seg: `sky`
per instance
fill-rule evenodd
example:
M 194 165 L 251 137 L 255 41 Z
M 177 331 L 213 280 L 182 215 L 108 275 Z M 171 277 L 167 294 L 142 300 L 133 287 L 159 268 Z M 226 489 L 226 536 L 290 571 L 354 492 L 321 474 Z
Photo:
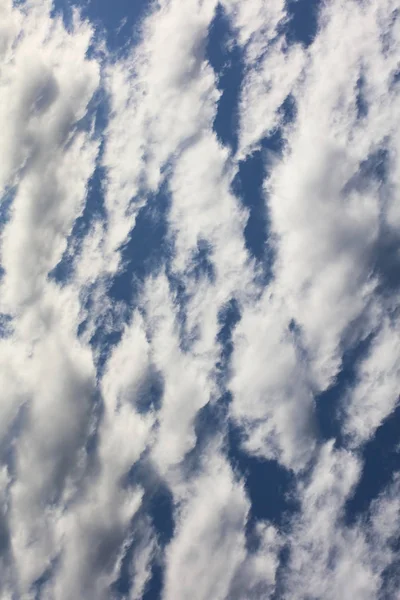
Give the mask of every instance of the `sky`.
M 397 600 L 400 596 L 400 18 L 396 0 L 1 0 L 0 15 L 0 600 Z

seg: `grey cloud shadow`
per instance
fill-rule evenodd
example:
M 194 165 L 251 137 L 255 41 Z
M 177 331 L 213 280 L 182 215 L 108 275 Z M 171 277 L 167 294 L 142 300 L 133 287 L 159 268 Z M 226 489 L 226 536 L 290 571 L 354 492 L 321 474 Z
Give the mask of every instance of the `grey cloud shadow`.
M 26 100 L 27 106 L 30 106 L 30 114 L 44 114 L 56 100 L 58 98 L 60 91 L 57 80 L 51 72 L 48 72 L 42 80 L 37 82 L 32 88 Z
M 162 400 L 164 392 L 164 379 L 161 372 L 156 369 L 153 365 L 150 365 L 143 377 L 136 388 L 134 396 L 132 398 L 132 402 L 140 414 L 144 414 L 152 410 L 157 411 L 161 408 Z
M 386 226 L 383 226 L 378 240 L 373 249 L 373 261 L 372 272 L 379 280 L 378 290 L 383 296 L 399 290 L 400 284 L 400 232 Z
M 354 191 L 361 194 L 366 193 L 372 188 L 379 200 L 380 208 L 380 227 L 377 239 L 371 246 L 366 257 L 371 277 L 377 279 L 378 283 L 377 291 L 384 296 L 398 290 L 400 283 L 400 233 L 388 224 L 386 216 L 387 204 L 392 191 L 388 182 L 390 163 L 390 154 L 387 147 L 382 146 L 368 156 L 365 160 L 360 163 L 358 171 L 351 177 L 342 189 L 342 194 L 346 196 Z

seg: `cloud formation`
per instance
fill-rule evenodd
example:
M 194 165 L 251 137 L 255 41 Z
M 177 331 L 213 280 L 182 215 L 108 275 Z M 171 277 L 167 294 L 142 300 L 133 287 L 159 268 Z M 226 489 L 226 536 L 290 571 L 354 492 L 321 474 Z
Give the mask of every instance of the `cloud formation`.
M 76 7 L 68 24 L 50 0 L 4 1 L 0 8 L 0 215 L 0 596 L 25 600 L 124 599 L 202 600 L 396 598 L 399 576 L 399 461 L 378 465 L 388 473 L 384 481 L 372 475 L 366 452 L 398 407 L 400 350 L 398 319 L 400 135 L 399 68 L 400 32 L 396 1 L 364 2 L 332 0 L 319 4 L 316 33 L 302 40 L 293 2 L 191 0 L 150 2 L 129 44 L 111 52 L 99 28 Z M 229 95 L 229 50 L 219 73 L 212 69 L 210 31 L 221 13 L 229 25 L 223 44 L 237 52 L 242 68 L 238 93 Z M 262 179 L 259 192 L 266 228 L 265 253 L 256 258 L 249 250 L 247 229 L 257 192 L 234 185 L 244 165 L 253 179 Z M 223 145 L 216 120 L 222 96 L 231 105 L 238 148 Z M 251 477 L 256 464 L 265 476 Z M 362 489 L 366 473 L 374 485 Z M 364 489 L 362 508 L 355 501 Z

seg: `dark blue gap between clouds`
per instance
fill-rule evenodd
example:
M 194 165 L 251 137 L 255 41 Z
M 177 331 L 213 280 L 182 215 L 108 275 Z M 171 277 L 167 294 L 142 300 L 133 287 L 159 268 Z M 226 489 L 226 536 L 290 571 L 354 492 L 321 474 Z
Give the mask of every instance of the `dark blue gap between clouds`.
M 167 218 L 169 207 L 169 197 L 163 185 L 159 192 L 150 195 L 145 205 L 140 209 L 128 240 L 121 250 L 121 265 L 120 269 L 109 282 L 107 296 L 111 303 L 111 311 L 105 316 L 113 322 L 112 332 L 100 325 L 92 338 L 93 347 L 101 348 L 99 365 L 97 365 L 99 374 L 101 373 L 113 347 L 120 341 L 124 325 L 129 321 L 132 312 L 137 305 L 143 285 L 147 277 L 158 272 L 166 262 L 171 252 L 168 236 L 168 229 Z M 91 297 L 89 295 L 87 308 L 90 310 Z M 80 334 L 84 331 L 86 324 L 82 323 Z
M 356 382 L 357 370 L 362 362 L 366 357 L 373 341 L 374 336 L 372 334 L 358 343 L 353 347 L 345 351 L 342 358 L 342 367 L 333 384 L 326 390 L 316 396 L 315 403 L 316 418 L 320 436 L 323 441 L 327 441 L 331 439 L 335 439 L 335 447 L 340 448 L 345 447 L 346 441 L 343 436 L 342 429 L 343 408 L 342 403 L 344 401 L 346 394 Z
M 104 221 L 106 215 L 105 211 L 103 193 L 103 182 L 106 175 L 105 171 L 101 164 L 104 151 L 104 139 L 103 135 L 108 122 L 109 106 L 108 98 L 103 89 L 98 89 L 90 101 L 84 118 L 76 125 L 76 129 L 88 132 L 94 122 L 94 136 L 101 140 L 99 152 L 94 172 L 89 181 L 86 197 L 86 201 L 81 215 L 76 220 L 67 241 L 67 247 L 60 261 L 48 276 L 61 285 L 67 282 L 72 275 L 72 266 L 73 260 L 80 253 L 84 239 L 95 222 L 99 220 Z
M 365 443 L 359 451 L 363 466 L 362 473 L 352 496 L 347 502 L 345 512 L 345 520 L 348 525 L 368 512 L 372 501 L 376 499 L 390 482 L 394 474 L 400 470 L 400 407 L 398 407 L 388 416 L 374 434 L 373 438 Z M 357 383 L 357 372 L 362 363 L 367 357 L 375 338 L 376 333 L 372 333 L 344 352 L 342 359 L 342 367 L 332 386 L 316 397 L 316 414 L 321 440 L 334 439 L 336 448 L 346 448 L 347 441 L 342 431 L 342 425 L 346 396 Z M 400 237 L 382 222 L 380 234 L 371 254 L 367 259 L 371 262 L 371 272 L 377 279 L 379 283 L 375 293 L 384 296 L 398 289 L 400 282 L 400 261 L 398 257 L 400 246 Z M 376 184 L 380 190 L 385 190 L 384 186 L 387 181 L 390 157 L 387 149 L 383 147 L 373 152 L 366 160 L 362 161 L 356 174 L 347 182 L 342 191 L 344 197 L 354 191 L 361 193 L 371 185 Z M 362 106 L 362 101 L 358 100 L 358 117 L 363 119 L 368 108 Z M 362 78 L 358 83 L 360 94 L 363 86 Z
M 360 458 L 362 462 L 362 472 L 353 492 L 346 504 L 344 517 L 347 525 L 351 525 L 359 518 L 367 514 L 372 502 L 377 499 L 390 483 L 394 475 L 400 471 L 400 404 L 394 410 L 377 429 L 373 437 L 360 448 Z M 331 387 L 316 398 L 316 414 L 321 440 L 335 439 L 335 448 L 346 448 L 347 441 L 342 431 L 343 404 L 346 400 L 346 395 L 357 382 L 357 371 L 362 362 L 366 358 L 374 340 L 374 334 L 370 335 L 345 352 L 343 356 L 342 370 Z
M 154 600 L 161 597 L 164 579 L 164 568 L 162 555 L 167 545 L 172 539 L 175 527 L 173 497 L 168 488 L 153 470 L 146 455 L 132 467 L 126 479 L 126 485 L 141 485 L 144 491 L 143 501 L 138 514 L 133 518 L 130 529 L 134 535 L 132 542 L 128 548 L 122 561 L 119 576 L 111 589 L 120 597 L 126 597 L 133 585 L 131 569 L 132 561 L 140 550 L 141 537 L 140 533 L 143 526 L 157 536 L 157 549 L 150 568 L 151 570 L 149 579 L 146 584 L 143 595 L 142 600 Z
M 72 25 L 73 9 L 77 7 L 81 11 L 82 17 L 88 19 L 95 27 L 99 36 L 105 35 L 108 48 L 112 53 L 119 56 L 129 49 L 133 43 L 137 42 L 140 36 L 140 25 L 143 19 L 155 3 L 153 0 L 111 0 L 54 0 L 53 15 L 60 14 L 66 28 L 70 29 Z
M 218 78 L 218 86 L 221 91 L 221 95 L 213 127 L 218 137 L 223 144 L 231 148 L 233 154 L 237 152 L 238 142 L 238 127 L 239 105 L 241 87 L 246 69 L 245 52 L 238 44 L 229 19 L 220 2 L 217 6 L 215 15 L 209 27 L 206 49 L 206 58 L 214 70 Z M 289 0 L 286 5 L 287 17 L 278 27 L 278 35 L 285 35 L 288 44 L 299 43 L 307 47 L 311 44 L 317 33 L 319 8 L 321 4 L 321 0 Z
M 278 30 L 285 32 L 286 38 L 288 43 L 300 43 L 306 47 L 309 47 L 315 38 L 318 30 L 318 21 L 319 11 L 323 3 L 322 0 L 287 0 L 286 5 L 288 16 L 288 20 L 284 22 Z
M 222 6 L 218 4 L 214 18 L 209 28 L 206 49 L 206 58 L 216 73 L 221 94 L 213 127 L 218 139 L 235 154 L 238 146 L 238 123 L 240 92 L 246 68 L 244 51 L 237 43 L 229 19 Z M 244 233 L 247 248 L 261 265 L 265 281 L 270 278 L 273 259 L 271 247 L 268 243 L 269 235 L 269 219 L 262 186 L 268 171 L 268 154 L 281 155 L 284 144 L 281 127 L 260 141 L 259 148 L 239 163 L 237 173 L 232 183 L 232 191 L 243 203 L 249 211 L 249 216 Z M 289 94 L 281 107 L 282 125 L 286 125 L 294 120 L 296 111 L 293 99 Z M 284 25 L 286 34 L 297 41 L 305 34 L 293 29 L 293 25 L 301 21 L 297 15 Z M 303 7 L 304 2 L 297 3 Z
M 377 499 L 390 483 L 394 475 L 400 471 L 400 405 L 398 404 L 394 411 L 388 416 L 376 431 L 374 437 L 364 445 L 361 456 L 364 464 L 363 471 L 352 496 L 346 503 L 345 519 L 348 524 L 352 523 L 361 515 L 367 512 L 373 500 Z

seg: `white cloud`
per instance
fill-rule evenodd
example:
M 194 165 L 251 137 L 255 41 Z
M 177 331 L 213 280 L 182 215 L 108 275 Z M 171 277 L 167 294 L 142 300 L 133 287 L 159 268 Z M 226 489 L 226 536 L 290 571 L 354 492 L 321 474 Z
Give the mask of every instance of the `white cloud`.
M 228 596 L 233 599 L 238 600 L 244 598 L 251 600 L 255 600 L 261 597 L 270 598 L 276 589 L 277 571 L 279 564 L 279 553 L 282 547 L 282 541 L 276 529 L 268 523 L 258 522 L 256 528 L 256 535 L 258 540 L 259 546 L 257 550 L 248 554 L 243 562 L 236 571 Z
M 247 438 L 245 445 L 249 452 L 271 459 L 275 458 L 291 468 L 302 469 L 313 454 L 315 439 L 313 416 L 314 405 L 312 391 L 308 378 L 308 369 L 305 360 L 301 358 L 301 350 L 296 347 L 295 340 L 289 329 L 289 319 L 284 305 L 266 293 L 262 301 L 251 309 L 248 305 L 234 333 L 234 350 L 230 385 L 233 395 L 232 416 L 245 427 Z
M 18 568 L 21 592 L 40 576 L 56 553 L 57 549 L 52 530 L 52 505 L 63 504 L 75 496 L 85 472 L 86 454 L 84 448 L 89 427 L 94 390 L 94 371 L 90 354 L 64 331 L 61 336 L 50 332 L 34 351 L 32 358 L 26 362 L 25 368 L 28 372 L 30 387 L 23 432 L 19 435 L 16 453 L 15 481 L 11 493 L 11 519 L 13 552 Z
M 151 575 L 151 564 L 157 551 L 155 539 L 151 534 L 151 530 L 147 529 L 144 529 L 143 536 L 136 549 L 132 563 L 132 569 L 130 575 L 133 580 L 132 588 L 129 594 L 129 600 L 140 600 L 143 596 L 146 585 L 150 579 Z
M 395 69 L 393 55 L 399 43 L 394 31 L 389 35 L 393 6 L 389 1 L 377 11 L 374 4 L 348 3 L 344 9 L 340 3 L 331 2 L 325 7 L 318 36 L 310 48 L 302 77 L 292 90 L 297 107 L 297 119 L 283 129 L 286 146 L 282 159 L 273 162 L 265 187 L 265 199 L 269 213 L 276 259 L 273 268 L 274 278 L 259 305 L 248 302 L 238 329 L 233 359 L 234 369 L 231 386 L 234 393 L 233 413 L 245 427 L 248 436 L 247 447 L 265 455 L 283 456 L 286 464 L 300 466 L 312 453 L 313 395 L 329 387 L 341 369 L 343 352 L 375 330 L 387 311 L 392 311 L 397 304 L 395 297 L 383 300 L 378 291 L 382 276 L 377 258 L 387 232 L 385 208 L 398 196 L 394 161 L 389 161 L 389 181 L 380 183 L 363 171 L 366 160 L 382 145 L 395 157 L 398 140 L 398 93 L 391 84 Z M 378 405 L 376 392 L 364 401 L 361 393 L 348 413 L 365 420 L 364 424 L 348 424 L 349 429 L 366 430 L 369 436 L 394 406 L 393 394 L 375 378 L 373 384 L 387 399 Z M 368 119 L 357 118 L 357 81 L 362 72 L 367 80 Z M 269 98 L 260 92 L 258 104 L 252 99 L 253 112 L 262 111 Z M 290 322 L 295 325 L 295 352 L 287 332 Z M 265 60 L 272 62 L 273 46 L 265 53 Z M 386 34 L 388 47 L 383 53 L 381 40 Z
M 5 400 L 2 404 L 5 415 L 5 439 L 16 437 L 15 447 L 6 451 L 15 455 L 11 473 L 8 514 L 13 562 L 11 566 L 17 592 L 22 598 L 55 557 L 59 549 L 53 526 L 57 504 L 73 497 L 85 470 L 85 444 L 90 423 L 95 385 L 95 376 L 91 353 L 78 342 L 76 334 L 80 308 L 75 295 L 68 290 L 63 291 L 48 280 L 48 274 L 60 260 L 74 222 L 83 209 L 88 179 L 93 171 L 98 147 L 90 132 L 79 131 L 78 122 L 86 113 L 88 104 L 99 83 L 99 67 L 85 57 L 91 36 L 91 27 L 78 21 L 72 34 L 66 33 L 60 21 L 49 18 L 50 4 L 37 2 L 16 9 L 6 5 L 3 27 L 6 31 L 6 43 L 2 45 L 4 64 L 1 74 L 1 119 L 3 160 L 0 177 L 2 195 L 13 185 L 16 189 L 8 223 L 3 228 L 1 254 L 4 273 L 1 283 L 1 310 L 14 316 L 11 336 L 1 341 L 4 358 Z
M 185 312 L 187 332 L 193 333 L 193 344 L 191 360 L 200 355 L 207 361 L 209 371 L 214 367 L 220 350 L 216 343 L 219 326 L 218 315 L 221 309 L 232 297 L 245 298 L 254 291 L 254 267 L 245 248 L 244 229 L 248 215 L 229 189 L 233 174 L 227 150 L 219 145 L 215 135 L 210 132 L 201 137 L 183 153 L 172 173 L 170 186 L 171 196 L 171 206 L 169 214 L 171 233 L 174 237 L 175 254 L 172 263 L 173 272 L 184 282 L 188 296 Z M 207 247 L 207 258 L 212 272 L 210 277 L 205 274 L 196 274 L 195 269 L 199 247 Z
M 286 45 L 283 34 L 271 45 L 261 60 L 257 62 L 257 66 L 248 69 L 242 88 L 240 104 L 240 149 L 239 154 L 242 158 L 253 149 L 263 137 L 273 132 L 282 125 L 283 118 L 279 110 L 286 98 L 293 90 L 307 62 L 306 54 L 300 45 Z
M 346 508 L 362 472 L 362 445 L 396 406 L 398 395 L 397 266 L 399 167 L 399 93 L 393 78 L 398 68 L 399 30 L 394 18 L 395 2 L 327 2 L 316 39 L 308 49 L 288 45 L 276 34 L 285 15 L 284 2 L 222 2 L 246 65 L 239 106 L 239 153 L 235 158 L 218 141 L 213 129 L 219 95 L 214 72 L 205 59 L 207 33 L 217 5 L 217 0 L 161 1 L 143 22 L 140 39 L 125 58 L 110 58 L 103 46 L 91 61 L 87 56 L 94 29 L 76 13 L 68 33 L 48 1 L 33 0 L 17 6 L 6 0 L 0 8 L 0 154 L 0 190 L 2 199 L 14 198 L 1 234 L 1 311 L 12 316 L 9 330 L 0 340 L 0 538 L 1 597 L 36 598 L 35 581 L 47 574 L 39 596 L 48 600 L 107 599 L 127 562 L 132 585 L 128 598 L 142 598 L 155 560 L 165 569 L 163 599 L 256 599 L 282 593 L 286 598 L 379 598 L 383 573 L 397 559 L 392 542 L 399 534 L 398 477 L 394 479 L 361 517 L 346 522 Z M 227 417 L 240 425 L 245 436 L 242 450 L 292 470 L 299 510 L 286 518 L 285 527 L 255 519 L 245 485 L 228 460 L 225 429 L 203 439 L 195 421 L 208 402 L 212 410 L 225 389 L 217 376 L 221 350 L 219 313 L 233 297 L 242 316 L 232 335 L 232 359 L 227 369 L 232 397 Z M 175 253 L 144 281 L 136 308 L 111 300 L 110 287 L 138 212 L 165 183 L 170 204 L 166 217 L 168 240 Z M 263 137 L 281 127 L 286 149 L 269 167 L 264 194 L 275 261 L 268 287 L 259 284 L 255 262 L 247 254 L 244 235 L 248 212 L 230 190 L 240 159 L 250 156 Z M 332 385 L 341 370 L 343 353 L 373 332 L 370 350 L 357 367 L 355 384 L 341 398 L 346 449 L 320 443 L 315 406 L 318 393 Z M 62 258 L 77 219 L 82 215 L 90 182 L 104 141 L 102 190 L 107 214 L 91 225 L 84 240 L 70 240 L 72 275 L 62 286 L 48 276 Z M 174 535 L 165 549 L 147 506 L 157 484 L 169 488 Z M 94 94 L 104 84 L 111 112 L 102 139 L 95 139 L 89 106 Z M 108 349 L 103 369 L 96 372 L 100 351 L 95 339 L 121 329 L 121 339 Z M 388 154 L 384 182 L 371 173 L 374 155 L 383 148 Z M 283 124 L 279 108 L 290 93 L 297 107 L 293 122 Z M 195 254 L 206 247 L 210 270 L 202 273 Z M 148 478 L 134 475 L 138 462 Z M 287 562 L 280 560 L 283 547 L 290 549 Z M 249 546 L 248 526 L 258 544 Z M 358 94 L 363 94 L 364 112 L 361 116 Z
M 164 274 L 149 282 L 145 299 L 145 306 L 152 346 L 152 355 L 156 369 L 162 374 L 164 388 L 161 407 L 157 416 L 158 424 L 157 436 L 152 453 L 152 457 L 161 473 L 166 476 L 168 469 L 182 462 L 186 453 L 192 449 L 195 443 L 194 420 L 197 413 L 210 399 L 210 381 L 206 362 L 190 353 L 186 353 L 180 346 L 178 323 L 174 308 L 173 297 L 169 290 L 168 281 Z
M 164 596 L 166 600 L 174 598 L 204 600 L 211 597 L 221 600 L 227 597 L 232 579 L 236 569 L 245 558 L 246 553 L 244 545 L 244 529 L 248 508 L 248 504 L 242 486 L 234 480 L 231 469 L 228 463 L 217 456 L 209 457 L 203 472 L 196 479 L 186 501 L 180 510 L 176 534 L 167 552 L 167 563 L 166 582 Z
M 124 545 L 132 541 L 131 522 L 141 505 L 143 492 L 140 487 L 124 486 L 123 479 L 138 460 L 152 438 L 151 432 L 154 422 L 152 415 L 142 416 L 136 409 L 136 403 L 150 366 L 149 351 L 141 320 L 137 316 L 126 330 L 120 344 L 115 349 L 110 358 L 102 382 L 101 388 L 104 407 L 104 414 L 98 429 L 98 445 L 95 456 L 97 467 L 86 475 L 86 481 L 70 510 L 61 516 L 56 526 L 56 534 L 62 545 L 58 577 L 48 585 L 54 598 L 66 600 L 72 595 L 95 600 L 109 597 L 109 587 L 117 578 L 120 561 L 124 554 Z M 138 573 L 136 586 L 144 585 L 146 578 L 146 563 L 141 568 L 139 560 L 136 569 Z M 152 538 L 143 541 L 143 553 L 149 545 L 151 553 Z
M 40 2 L 20 10 L 10 10 L 8 17 L 9 30 L 14 34 L 13 42 L 9 44 L 1 74 L 0 86 L 2 90 L 0 113 L 2 154 L 3 158 L 0 176 L 0 188 L 2 195 L 9 187 L 16 186 L 15 198 L 12 204 L 10 222 L 5 228 L 2 237 L 1 260 L 5 274 L 2 281 L 2 309 L 12 313 L 27 303 L 35 302 L 42 292 L 48 273 L 60 260 L 74 222 L 83 209 L 87 182 L 93 171 L 98 148 L 90 133 L 79 131 L 77 124 L 86 113 L 88 104 L 99 83 L 99 69 L 96 63 L 85 58 L 92 31 L 88 25 L 77 22 L 74 35 L 67 34 L 60 21 L 51 19 L 48 13 L 50 7 Z
M 345 415 L 344 430 L 350 437 L 350 444 L 356 446 L 366 441 L 371 437 L 382 422 L 394 410 L 399 398 L 399 378 L 400 374 L 399 361 L 400 355 L 399 334 L 396 326 L 385 320 L 381 330 L 377 335 L 366 357 L 362 362 L 357 372 L 357 380 L 355 385 L 344 400 L 344 407 Z
M 205 40 L 216 2 L 211 0 L 201 3 L 191 0 L 183 4 L 162 2 L 158 10 L 143 24 L 142 43 L 126 60 L 111 65 L 108 71 L 107 86 L 111 96 L 111 117 L 107 131 L 107 140 L 104 159 L 108 181 L 105 199 L 108 215 L 108 239 L 106 248 L 107 252 L 114 252 L 125 239 L 134 223 L 138 209 L 146 202 L 146 195 L 151 191 L 156 191 L 162 180 L 161 170 L 211 124 L 218 96 L 213 71 L 204 60 Z
M 284 577 L 285 594 L 290 598 L 321 597 L 329 599 L 352 598 L 363 600 L 380 597 L 381 577 L 384 569 L 390 565 L 395 555 L 390 545 L 399 533 L 399 503 L 396 497 L 398 486 L 397 480 L 389 491 L 374 502 L 369 519 L 357 521 L 354 525 L 346 525 L 344 521 L 345 501 L 349 498 L 358 478 L 361 466 L 352 454 L 342 451 L 335 451 L 332 442 L 322 447 L 317 463 L 308 483 L 306 483 L 300 494 L 301 504 L 301 514 L 293 518 L 293 529 L 289 535 L 290 553 L 289 564 Z M 390 519 L 391 527 L 387 526 Z
M 222 3 L 234 26 L 238 31 L 238 41 L 243 46 L 247 46 L 247 51 L 251 51 L 251 57 L 253 60 L 261 53 L 265 50 L 269 40 L 273 38 L 276 33 L 276 28 L 279 23 L 285 16 L 285 9 L 284 2 L 281 0 L 272 3 L 267 0 L 256 0 L 250 3 L 244 3 L 237 0 L 224 0 Z

